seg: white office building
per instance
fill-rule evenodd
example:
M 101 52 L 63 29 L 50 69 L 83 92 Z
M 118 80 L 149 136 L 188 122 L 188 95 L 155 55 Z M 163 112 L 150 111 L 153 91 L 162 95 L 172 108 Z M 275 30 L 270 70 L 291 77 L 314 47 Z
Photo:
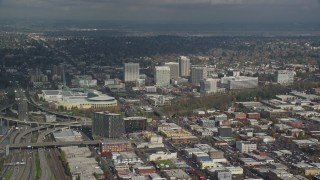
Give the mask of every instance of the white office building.
M 168 86 L 170 83 L 170 67 L 166 66 L 156 66 L 155 68 L 154 77 L 155 85 L 158 86 Z
M 217 93 L 218 91 L 217 82 L 221 79 L 208 78 L 207 79 L 201 80 L 200 83 L 200 93 L 203 94 Z
M 238 76 L 236 77 L 232 76 L 230 77 L 225 77 L 221 78 L 221 82 L 225 87 L 226 88 L 231 90 L 236 89 L 249 89 L 258 87 L 258 77 L 252 77 L 242 76 Z
M 280 84 L 286 85 L 293 84 L 294 80 L 294 73 L 295 75 L 294 71 L 284 70 L 278 70 L 276 73 L 276 82 Z
M 165 66 L 171 67 L 170 68 L 170 79 L 174 78 L 178 78 L 179 76 L 179 63 L 175 62 L 168 62 L 164 64 L 166 65 Z
M 125 82 L 133 82 L 138 80 L 139 78 L 139 63 L 125 63 L 124 66 L 124 78 Z
M 179 59 L 180 76 L 181 77 L 186 77 L 190 76 L 190 59 L 188 57 L 184 56 L 180 56 Z

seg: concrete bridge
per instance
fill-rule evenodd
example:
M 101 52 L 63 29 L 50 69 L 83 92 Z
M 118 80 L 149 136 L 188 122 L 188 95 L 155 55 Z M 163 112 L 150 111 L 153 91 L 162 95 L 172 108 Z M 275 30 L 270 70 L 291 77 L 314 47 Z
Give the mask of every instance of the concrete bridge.
M 98 140 L 93 140 L 91 141 L 76 141 L 58 142 L 50 142 L 32 143 L 23 143 L 4 145 L 0 145 L 0 149 L 4 149 L 7 145 L 7 148 L 12 149 L 23 149 L 40 148 L 48 148 L 57 147 L 74 146 L 82 146 L 93 145 L 97 145 L 102 141 Z
M 61 126 L 77 127 L 84 126 L 90 126 L 92 125 L 92 121 L 88 121 L 80 122 L 76 121 L 66 122 L 44 122 L 26 121 L 22 121 L 18 119 L 10 117 L 5 117 L 0 115 L 0 122 L 1 124 L 3 120 L 9 122 L 14 122 L 18 124 L 26 124 L 31 126 L 34 125 L 38 126 L 43 125 L 52 127 Z

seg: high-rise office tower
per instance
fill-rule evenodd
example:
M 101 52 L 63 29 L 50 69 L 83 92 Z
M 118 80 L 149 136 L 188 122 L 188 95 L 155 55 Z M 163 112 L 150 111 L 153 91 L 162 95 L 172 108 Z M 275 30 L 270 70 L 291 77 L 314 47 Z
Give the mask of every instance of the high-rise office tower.
M 170 67 L 166 66 L 157 66 L 155 67 L 154 78 L 155 84 L 158 86 L 168 86 L 170 83 Z
M 193 66 L 191 69 L 191 83 L 195 84 L 199 84 L 201 80 L 206 79 L 207 77 L 207 66 Z
M 125 63 L 124 66 L 124 78 L 125 82 L 133 82 L 139 79 L 139 63 Z
M 104 111 L 106 112 L 96 112 L 93 114 L 92 129 L 92 133 L 93 135 L 107 138 L 119 138 L 124 132 L 125 134 L 125 128 L 124 121 L 120 114 L 111 113 Z
M 217 81 L 218 83 L 219 79 L 209 78 L 205 79 L 200 81 L 200 93 L 205 94 L 215 93 L 218 92 Z
M 166 66 L 170 67 L 170 76 L 171 80 L 173 78 L 178 78 L 179 76 L 179 63 L 175 62 L 169 62 L 165 63 L 165 67 Z
M 184 56 L 180 56 L 179 59 L 179 60 L 180 76 L 182 77 L 186 77 L 190 76 L 190 59 L 188 57 Z

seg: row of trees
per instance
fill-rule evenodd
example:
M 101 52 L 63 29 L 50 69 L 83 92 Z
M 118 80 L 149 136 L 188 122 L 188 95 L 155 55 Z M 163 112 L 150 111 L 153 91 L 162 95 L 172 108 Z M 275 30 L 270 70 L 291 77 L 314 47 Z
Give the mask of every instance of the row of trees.
M 215 108 L 221 110 L 227 110 L 230 106 L 234 105 L 235 107 L 235 102 L 254 101 L 259 101 L 263 99 L 270 99 L 275 97 L 280 94 L 287 94 L 294 89 L 299 90 L 312 91 L 312 88 L 320 86 L 320 83 L 305 82 L 300 82 L 291 86 L 271 85 L 255 88 L 257 89 L 249 89 L 233 91 L 230 91 L 226 93 L 216 94 L 205 96 L 199 98 L 191 97 L 187 100 L 181 101 L 170 106 L 166 106 L 162 108 L 162 112 L 170 116 L 175 115 L 180 115 L 191 114 L 194 109 L 202 108 L 205 109 Z

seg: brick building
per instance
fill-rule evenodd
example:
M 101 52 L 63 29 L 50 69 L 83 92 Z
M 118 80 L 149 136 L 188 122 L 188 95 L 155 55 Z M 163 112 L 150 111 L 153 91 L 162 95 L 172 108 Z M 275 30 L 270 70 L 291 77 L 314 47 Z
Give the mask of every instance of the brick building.
M 247 114 L 240 112 L 234 112 L 233 115 L 234 118 L 237 119 L 242 120 L 247 118 Z
M 194 143 L 199 141 L 199 139 L 195 136 L 184 136 L 180 137 L 172 137 L 171 139 L 172 143 L 176 144 L 181 143 Z
M 130 151 L 132 150 L 132 146 L 130 142 L 123 140 L 110 140 L 100 143 L 100 152 L 102 156 L 107 156 L 113 152 L 121 152 Z
M 257 112 L 253 113 L 247 113 L 247 118 L 250 119 L 260 119 L 260 113 L 255 113 Z

